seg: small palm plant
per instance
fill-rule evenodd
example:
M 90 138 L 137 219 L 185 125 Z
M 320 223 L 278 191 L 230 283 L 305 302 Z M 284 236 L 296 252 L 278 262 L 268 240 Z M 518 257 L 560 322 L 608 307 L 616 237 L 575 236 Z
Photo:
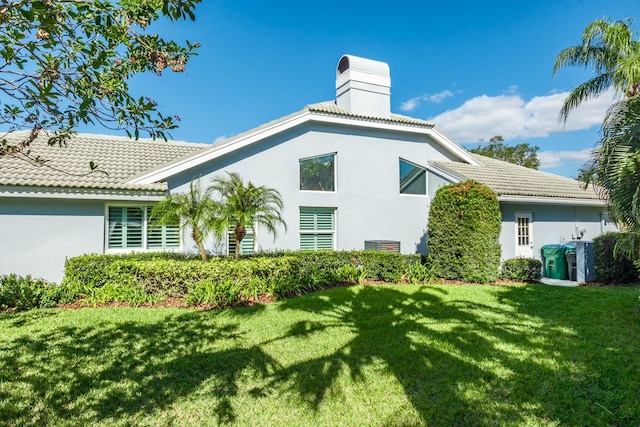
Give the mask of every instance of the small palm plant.
M 210 188 L 202 189 L 199 178 L 191 181 L 188 193 L 178 193 L 170 194 L 163 200 L 153 207 L 151 214 L 152 220 L 151 227 L 169 224 L 180 224 L 181 230 L 190 230 L 191 236 L 197 245 L 201 257 L 203 261 L 207 261 L 207 256 L 203 242 L 211 231 L 212 218 L 214 217 L 218 206 L 211 196 L 213 191 Z
M 224 239 L 229 230 L 233 229 L 235 244 L 235 259 L 239 259 L 240 245 L 248 230 L 255 231 L 254 227 L 260 225 L 277 238 L 277 227 L 280 223 L 286 230 L 286 224 L 281 215 L 283 204 L 281 194 L 275 189 L 263 186 L 256 187 L 253 183 L 249 182 L 245 184 L 238 173 L 227 173 L 228 176 L 214 178 L 209 189 L 218 193 L 221 198 L 213 223 L 213 231 L 220 240 Z

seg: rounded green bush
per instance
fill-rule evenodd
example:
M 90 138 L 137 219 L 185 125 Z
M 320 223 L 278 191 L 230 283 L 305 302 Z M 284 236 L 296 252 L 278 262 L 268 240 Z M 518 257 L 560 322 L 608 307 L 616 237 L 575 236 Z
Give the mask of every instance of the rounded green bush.
M 638 267 L 633 261 L 628 259 L 622 254 L 614 255 L 616 245 L 619 240 L 623 240 L 628 237 L 627 233 L 609 232 L 593 239 L 594 245 L 594 253 L 595 273 L 596 281 L 608 284 L 628 284 L 640 282 L 640 271 Z
M 501 228 L 501 213 L 497 197 L 491 189 L 475 181 L 467 181 L 462 183 L 441 187 L 437 192 L 432 202 L 429 214 L 428 247 L 430 260 L 434 273 L 441 278 L 481 283 L 493 282 L 499 278 L 499 271 L 501 250 L 499 240 Z
M 505 260 L 502 266 L 502 277 L 506 279 L 523 282 L 539 282 L 542 277 L 542 262 L 539 260 L 531 258 L 512 258 L 514 259 Z

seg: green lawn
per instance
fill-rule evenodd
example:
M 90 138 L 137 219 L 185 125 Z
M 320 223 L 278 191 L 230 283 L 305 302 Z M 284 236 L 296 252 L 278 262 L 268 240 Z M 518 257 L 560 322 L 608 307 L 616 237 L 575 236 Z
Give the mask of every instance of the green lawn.
M 400 285 L 337 288 L 264 306 L 218 311 L 129 308 L 63 310 L 59 309 L 0 314 L 0 425 L 298 425 L 379 425 L 640 425 L 640 321 L 638 288 L 566 288 L 543 286 L 418 286 Z

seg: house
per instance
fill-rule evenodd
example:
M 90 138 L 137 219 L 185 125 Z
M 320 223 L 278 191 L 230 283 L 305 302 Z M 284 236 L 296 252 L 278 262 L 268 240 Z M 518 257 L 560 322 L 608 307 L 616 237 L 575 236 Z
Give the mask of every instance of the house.
M 472 178 L 489 186 L 498 194 L 502 211 L 502 259 L 518 256 L 540 257 L 540 245 L 583 237 L 588 240 L 616 226 L 607 222 L 603 203 L 592 190 L 573 180 L 474 155 L 438 130 L 431 122 L 390 113 L 390 68 L 382 62 L 346 55 L 340 59 L 336 73 L 336 100 L 312 104 L 294 113 L 212 145 L 143 140 L 135 141 L 120 137 L 78 134 L 63 148 L 46 146 L 46 137 L 40 136 L 32 145 L 30 154 L 48 161 L 37 165 L 20 156 L 0 158 L 0 273 L 30 274 L 57 281 L 62 278 L 64 259 L 86 253 L 161 250 L 195 251 L 194 243 L 176 227 L 148 228 L 150 207 L 168 193 L 187 191 L 190 182 L 199 176 L 202 184 L 226 172 L 237 172 L 246 180 L 280 190 L 285 203 L 283 215 L 289 230 L 280 229 L 277 239 L 260 229 L 243 240 L 243 251 L 278 249 L 363 249 L 366 242 L 390 241 L 404 253 L 425 252 L 429 204 L 439 186 Z M 207 249 L 218 253 L 229 251 L 232 242 L 207 241 Z M 97 163 L 99 171 L 87 174 L 89 161 Z M 10 140 L 19 141 L 21 133 L 9 135 Z

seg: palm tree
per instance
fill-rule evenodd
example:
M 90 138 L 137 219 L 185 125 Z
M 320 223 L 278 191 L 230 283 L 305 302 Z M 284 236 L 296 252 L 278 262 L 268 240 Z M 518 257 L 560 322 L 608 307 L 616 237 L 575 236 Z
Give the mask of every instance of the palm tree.
M 213 179 L 209 188 L 220 195 L 219 209 L 213 222 L 214 233 L 221 240 L 225 238 L 229 229 L 233 228 L 235 243 L 235 259 L 239 259 L 240 244 L 249 229 L 254 233 L 254 227 L 261 225 L 276 238 L 277 234 L 277 225 L 282 224 L 286 231 L 286 224 L 282 217 L 280 212 L 283 208 L 283 203 L 281 195 L 277 190 L 263 186 L 256 187 L 250 182 L 244 183 L 239 174 L 235 173 L 227 173 L 228 177 L 217 177 Z
M 594 151 L 592 157 L 594 174 L 592 179 L 598 186 L 602 197 L 607 200 L 612 216 L 626 229 L 633 232 L 640 232 L 640 96 L 634 96 L 618 102 L 609 109 L 601 130 L 600 144 Z
M 576 87 L 566 99 L 560 113 L 560 118 L 566 120 L 570 111 L 584 101 L 600 94 L 611 87 L 625 96 L 610 107 L 601 128 L 598 145 L 593 151 L 590 161 L 582 172 L 586 182 L 592 181 L 600 195 L 607 203 L 610 215 L 625 229 L 635 234 L 640 233 L 640 40 L 634 39 L 635 35 L 631 27 L 632 20 L 610 22 L 601 18 L 589 24 L 582 34 L 582 44 L 565 49 L 557 56 L 554 66 L 554 74 L 561 68 L 572 65 L 592 66 L 596 76 Z
M 217 205 L 211 196 L 212 190 L 209 188 L 202 190 L 199 179 L 195 179 L 191 181 L 188 193 L 178 193 L 170 194 L 160 202 L 154 206 L 151 213 L 152 221 L 152 228 L 159 225 L 180 223 L 181 230 L 190 229 L 192 238 L 198 246 L 200 255 L 203 261 L 207 261 L 207 256 L 203 242 L 206 237 L 211 231 L 211 223 L 217 209 Z
M 566 121 L 570 111 L 586 100 L 598 96 L 611 87 L 629 97 L 633 97 L 640 94 L 640 41 L 633 39 L 632 20 L 610 22 L 605 19 L 599 19 L 589 24 L 584 31 L 582 37 L 582 44 L 570 47 L 561 51 L 556 58 L 553 69 L 554 75 L 562 68 L 569 66 L 582 66 L 593 69 L 596 75 L 592 78 L 576 87 L 565 100 L 560 113 L 560 118 Z

